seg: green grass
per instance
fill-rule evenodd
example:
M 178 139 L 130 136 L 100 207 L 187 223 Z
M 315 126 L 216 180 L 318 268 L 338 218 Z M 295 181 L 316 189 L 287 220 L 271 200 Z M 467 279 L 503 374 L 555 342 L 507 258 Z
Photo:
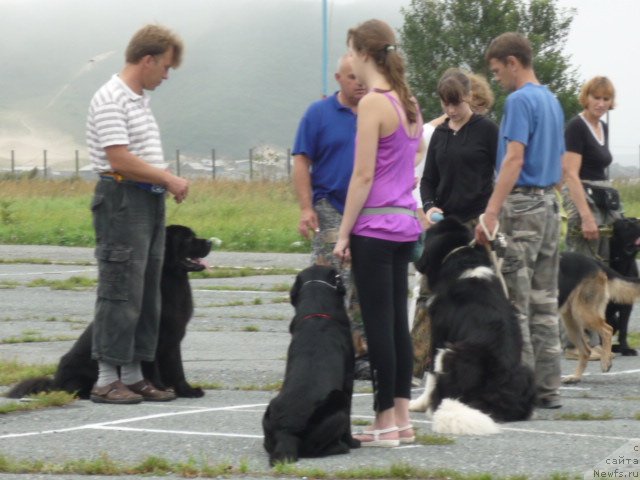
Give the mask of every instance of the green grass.
M 627 339 L 628 343 L 631 348 L 640 348 L 640 332 L 629 332 L 627 336 Z
M 223 180 L 195 180 L 191 183 L 189 196 L 186 201 L 179 205 L 171 200 L 167 200 L 167 224 L 184 224 L 194 229 L 199 236 L 205 238 L 216 237 L 222 240 L 219 250 L 254 252 L 309 252 L 309 241 L 302 241 L 297 229 L 299 209 L 290 181 L 273 182 L 263 181 L 246 182 Z M 72 246 L 93 246 L 94 240 L 91 214 L 89 208 L 95 183 L 79 179 L 63 180 L 25 179 L 0 179 L 0 244 L 30 244 Z
M 48 287 L 54 290 L 85 290 L 95 288 L 97 285 L 97 279 L 79 276 L 72 276 L 67 279 L 61 280 L 51 280 L 39 278 L 33 280 L 26 285 L 29 287 Z
M 158 456 L 150 456 L 138 463 L 130 464 L 114 460 L 103 452 L 98 458 L 89 460 L 85 459 L 71 460 L 64 463 L 55 463 L 38 460 L 18 460 L 0 454 L 0 473 L 15 474 L 89 475 L 130 476 L 134 478 L 149 476 L 174 476 L 186 478 L 225 478 L 230 476 L 269 477 L 279 477 L 321 479 L 355 480 L 366 479 L 403 479 L 450 480 L 525 480 L 527 476 L 496 476 L 489 474 L 464 474 L 449 470 L 428 470 L 414 467 L 401 463 L 395 463 L 387 467 L 363 467 L 329 472 L 318 468 L 304 467 L 294 464 L 279 463 L 271 471 L 251 470 L 248 461 L 241 459 L 236 467 L 229 462 L 210 463 L 206 458 L 198 460 L 192 457 L 184 461 L 175 462 Z M 557 480 L 571 478 L 564 475 L 554 475 L 552 478 Z
M 596 420 L 598 421 L 607 420 L 611 420 L 614 418 L 613 415 L 610 411 L 606 411 L 601 414 L 595 415 L 587 412 L 577 413 L 570 413 L 560 414 L 555 417 L 556 420 L 583 421 L 592 421 Z
M 57 366 L 56 364 L 25 364 L 14 360 L 10 361 L 0 361 L 0 385 L 11 385 L 27 378 L 39 376 L 51 375 L 55 373 Z
M 255 276 L 276 275 L 295 275 L 300 271 L 292 268 L 264 268 L 242 267 L 216 267 L 214 266 L 200 272 L 194 272 L 190 274 L 191 278 L 196 279 L 221 278 L 234 278 Z
M 67 405 L 74 402 L 76 399 L 74 395 L 61 391 L 53 391 L 55 392 L 39 393 L 28 397 L 29 400 L 25 402 L 19 401 L 4 403 L 0 405 L 0 414 L 7 414 L 17 412 L 38 410 L 46 408 L 57 407 Z
M 78 337 L 74 336 L 66 336 L 62 335 L 56 336 L 42 336 L 39 332 L 35 331 L 23 331 L 20 336 L 13 336 L 7 337 L 0 339 L 0 344 L 34 343 L 75 340 Z

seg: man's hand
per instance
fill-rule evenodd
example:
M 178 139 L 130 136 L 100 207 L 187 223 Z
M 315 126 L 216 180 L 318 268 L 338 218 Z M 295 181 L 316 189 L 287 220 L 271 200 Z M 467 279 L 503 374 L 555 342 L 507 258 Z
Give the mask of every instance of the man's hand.
M 311 209 L 302 209 L 301 214 L 299 225 L 299 233 L 304 237 L 308 239 L 311 235 L 311 232 L 317 233 L 319 227 L 318 222 L 317 215 L 312 207 Z
M 189 184 L 188 180 L 173 175 L 167 183 L 166 187 L 169 192 L 174 196 L 175 203 L 180 203 L 185 200 L 188 194 Z
M 598 226 L 593 215 L 589 211 L 589 214 L 584 218 L 582 218 L 581 225 L 583 237 L 587 240 L 597 240 L 599 237 L 599 233 Z
M 498 225 L 498 218 L 495 213 L 485 212 L 483 218 L 484 226 L 487 232 L 492 233 L 496 230 L 496 225 Z M 477 243 L 481 245 L 485 245 L 489 244 L 489 239 L 486 234 L 482 224 L 479 222 L 475 229 L 475 238 Z

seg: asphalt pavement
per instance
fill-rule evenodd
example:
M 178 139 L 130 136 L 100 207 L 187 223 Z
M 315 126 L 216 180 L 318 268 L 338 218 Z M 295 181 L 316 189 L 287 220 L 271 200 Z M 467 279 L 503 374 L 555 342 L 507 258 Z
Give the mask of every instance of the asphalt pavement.
M 78 401 L 66 407 L 0 415 L 0 455 L 16 460 L 38 460 L 60 465 L 73 460 L 92 460 L 106 454 L 115 461 L 132 464 L 153 456 L 176 462 L 207 462 L 214 465 L 227 464 L 247 472 L 226 478 L 281 478 L 271 472 L 262 443 L 261 417 L 270 399 L 276 394 L 272 386 L 282 379 L 289 340 L 288 325 L 293 312 L 287 293 L 295 274 L 277 275 L 260 274 L 236 278 L 191 280 L 196 309 L 182 347 L 187 379 L 210 387 L 202 399 L 179 399 L 170 403 L 117 406 Z M 330 477 L 365 468 L 387 468 L 401 465 L 434 472 L 443 469 L 461 474 L 487 474 L 487 479 L 519 475 L 530 479 L 567 478 L 640 478 L 640 360 L 636 357 L 616 357 L 610 373 L 600 373 L 598 362 L 590 362 L 583 383 L 561 389 L 563 408 L 556 410 L 537 410 L 529 421 L 503 424 L 501 433 L 490 436 L 452 436 L 453 443 L 442 445 L 414 445 L 388 449 L 357 449 L 346 455 L 298 461 L 297 468 L 322 470 Z M 92 249 L 80 248 L 0 245 L 0 359 L 31 363 L 56 363 L 91 319 L 96 289 L 56 290 L 46 281 L 77 277 L 95 278 L 96 270 Z M 309 255 L 212 252 L 207 260 L 210 265 L 239 267 L 303 269 L 309 262 Z M 371 420 L 373 415 L 369 381 L 357 381 L 353 405 L 353 419 Z M 431 424 L 424 414 L 412 413 L 412 419 L 420 434 L 431 434 Z M 95 478 L 88 476 L 28 474 L 26 478 Z M 563 374 L 571 373 L 576 362 L 563 360 Z M 640 331 L 640 321 L 634 315 L 630 330 Z M 25 479 L 23 475 L 0 474 L 1 479 Z M 572 420 L 569 415 L 587 417 L 593 420 Z

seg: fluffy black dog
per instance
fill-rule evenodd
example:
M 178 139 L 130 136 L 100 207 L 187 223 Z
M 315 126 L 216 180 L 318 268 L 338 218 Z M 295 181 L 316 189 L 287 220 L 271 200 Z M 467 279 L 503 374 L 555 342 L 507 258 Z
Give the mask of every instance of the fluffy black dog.
M 638 278 L 639 274 L 636 262 L 636 255 L 640 249 L 640 220 L 636 218 L 625 217 L 614 222 L 612 236 L 610 240 L 610 267 L 617 272 L 626 277 L 633 278 Z M 620 353 L 624 356 L 637 356 L 637 351 L 629 346 L 627 342 L 628 325 L 632 309 L 632 305 L 610 302 L 607 306 L 605 315 L 607 323 L 613 327 L 614 334 L 618 331 L 618 344 L 613 345 L 613 351 Z
M 471 232 L 455 218 L 446 218 L 429 229 L 425 237 L 423 254 L 415 267 L 427 276 L 429 286 L 434 295 L 428 308 L 432 323 L 432 342 L 430 367 L 424 392 L 421 397 L 411 402 L 410 410 L 435 412 L 433 429 L 441 433 L 464 434 L 481 434 L 494 433 L 499 430 L 493 421 L 512 421 L 528 419 L 533 409 L 536 397 L 533 372 L 521 363 L 522 337 L 516 314 L 491 266 L 490 260 L 484 247 L 468 245 L 473 237 Z
M 208 255 L 211 249 L 211 241 L 198 238 L 190 228 L 178 225 L 173 225 L 166 228 L 166 238 L 164 264 L 161 280 L 162 306 L 158 344 L 155 362 L 142 362 L 143 376 L 160 389 L 172 388 L 179 397 L 200 397 L 204 395 L 203 389 L 191 387 L 186 380 L 182 363 L 180 344 L 186 333 L 186 327 L 193 313 L 193 303 L 191 290 L 187 272 L 204 270 L 205 266 L 200 260 Z M 89 325 L 68 352 L 62 356 L 54 377 L 38 377 L 21 381 L 6 395 L 10 398 L 17 398 L 44 391 L 61 390 L 76 394 L 79 398 L 88 399 L 98 376 L 97 362 L 91 358 L 92 324 Z
M 312 266 L 299 273 L 290 292 L 291 302 L 295 309 L 295 315 L 290 325 L 290 330 L 292 337 L 288 352 L 284 383 L 279 393 L 270 403 L 263 417 L 264 446 L 269 455 L 270 466 L 280 462 L 294 462 L 300 457 L 314 457 L 345 453 L 361 444 L 351 436 L 350 417 L 354 375 L 354 349 L 351 337 L 350 326 L 344 303 L 345 290 L 335 269 L 324 266 Z

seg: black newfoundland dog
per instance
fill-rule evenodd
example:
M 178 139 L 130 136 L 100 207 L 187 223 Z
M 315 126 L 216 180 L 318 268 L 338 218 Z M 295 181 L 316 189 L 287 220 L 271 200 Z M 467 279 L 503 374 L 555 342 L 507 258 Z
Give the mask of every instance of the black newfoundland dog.
M 277 462 L 294 462 L 300 457 L 315 457 L 347 453 L 352 448 L 359 447 L 359 441 L 352 439 L 350 417 L 354 375 L 354 349 L 351 336 L 349 320 L 344 305 L 345 290 L 337 273 L 333 268 L 318 265 L 307 268 L 298 274 L 290 293 L 292 304 L 295 308 L 295 315 L 290 325 L 290 330 L 292 337 L 288 352 L 284 383 L 279 393 L 269 404 L 263 418 L 264 446 L 269 455 L 269 461 L 272 466 Z
M 516 314 L 492 268 L 489 257 L 483 246 L 469 246 L 474 235 L 455 218 L 446 218 L 429 229 L 425 237 L 423 256 L 416 263 L 416 268 L 426 276 L 433 298 L 428 308 L 432 321 L 432 356 L 424 393 L 410 404 L 411 410 L 433 413 L 433 430 L 440 433 L 461 434 L 495 434 L 499 429 L 495 423 L 528 419 L 534 407 L 536 396 L 533 372 L 521 363 L 522 337 Z
M 211 241 L 198 238 L 190 228 L 178 225 L 166 226 L 165 258 L 161 281 L 162 307 L 156 358 L 154 362 L 142 362 L 143 375 L 156 386 L 163 389 L 172 388 L 179 397 L 200 397 L 204 395 L 203 389 L 191 387 L 186 380 L 182 363 L 180 344 L 186 333 L 186 327 L 193 313 L 193 301 L 188 276 L 188 272 L 204 270 L 205 266 L 201 261 L 211 251 Z M 79 398 L 88 399 L 98 376 L 97 362 L 91 358 L 92 324 L 89 325 L 67 353 L 61 359 L 53 378 L 47 377 L 38 377 L 22 381 L 10 390 L 6 397 L 17 398 L 44 391 L 61 390 L 76 394 Z

